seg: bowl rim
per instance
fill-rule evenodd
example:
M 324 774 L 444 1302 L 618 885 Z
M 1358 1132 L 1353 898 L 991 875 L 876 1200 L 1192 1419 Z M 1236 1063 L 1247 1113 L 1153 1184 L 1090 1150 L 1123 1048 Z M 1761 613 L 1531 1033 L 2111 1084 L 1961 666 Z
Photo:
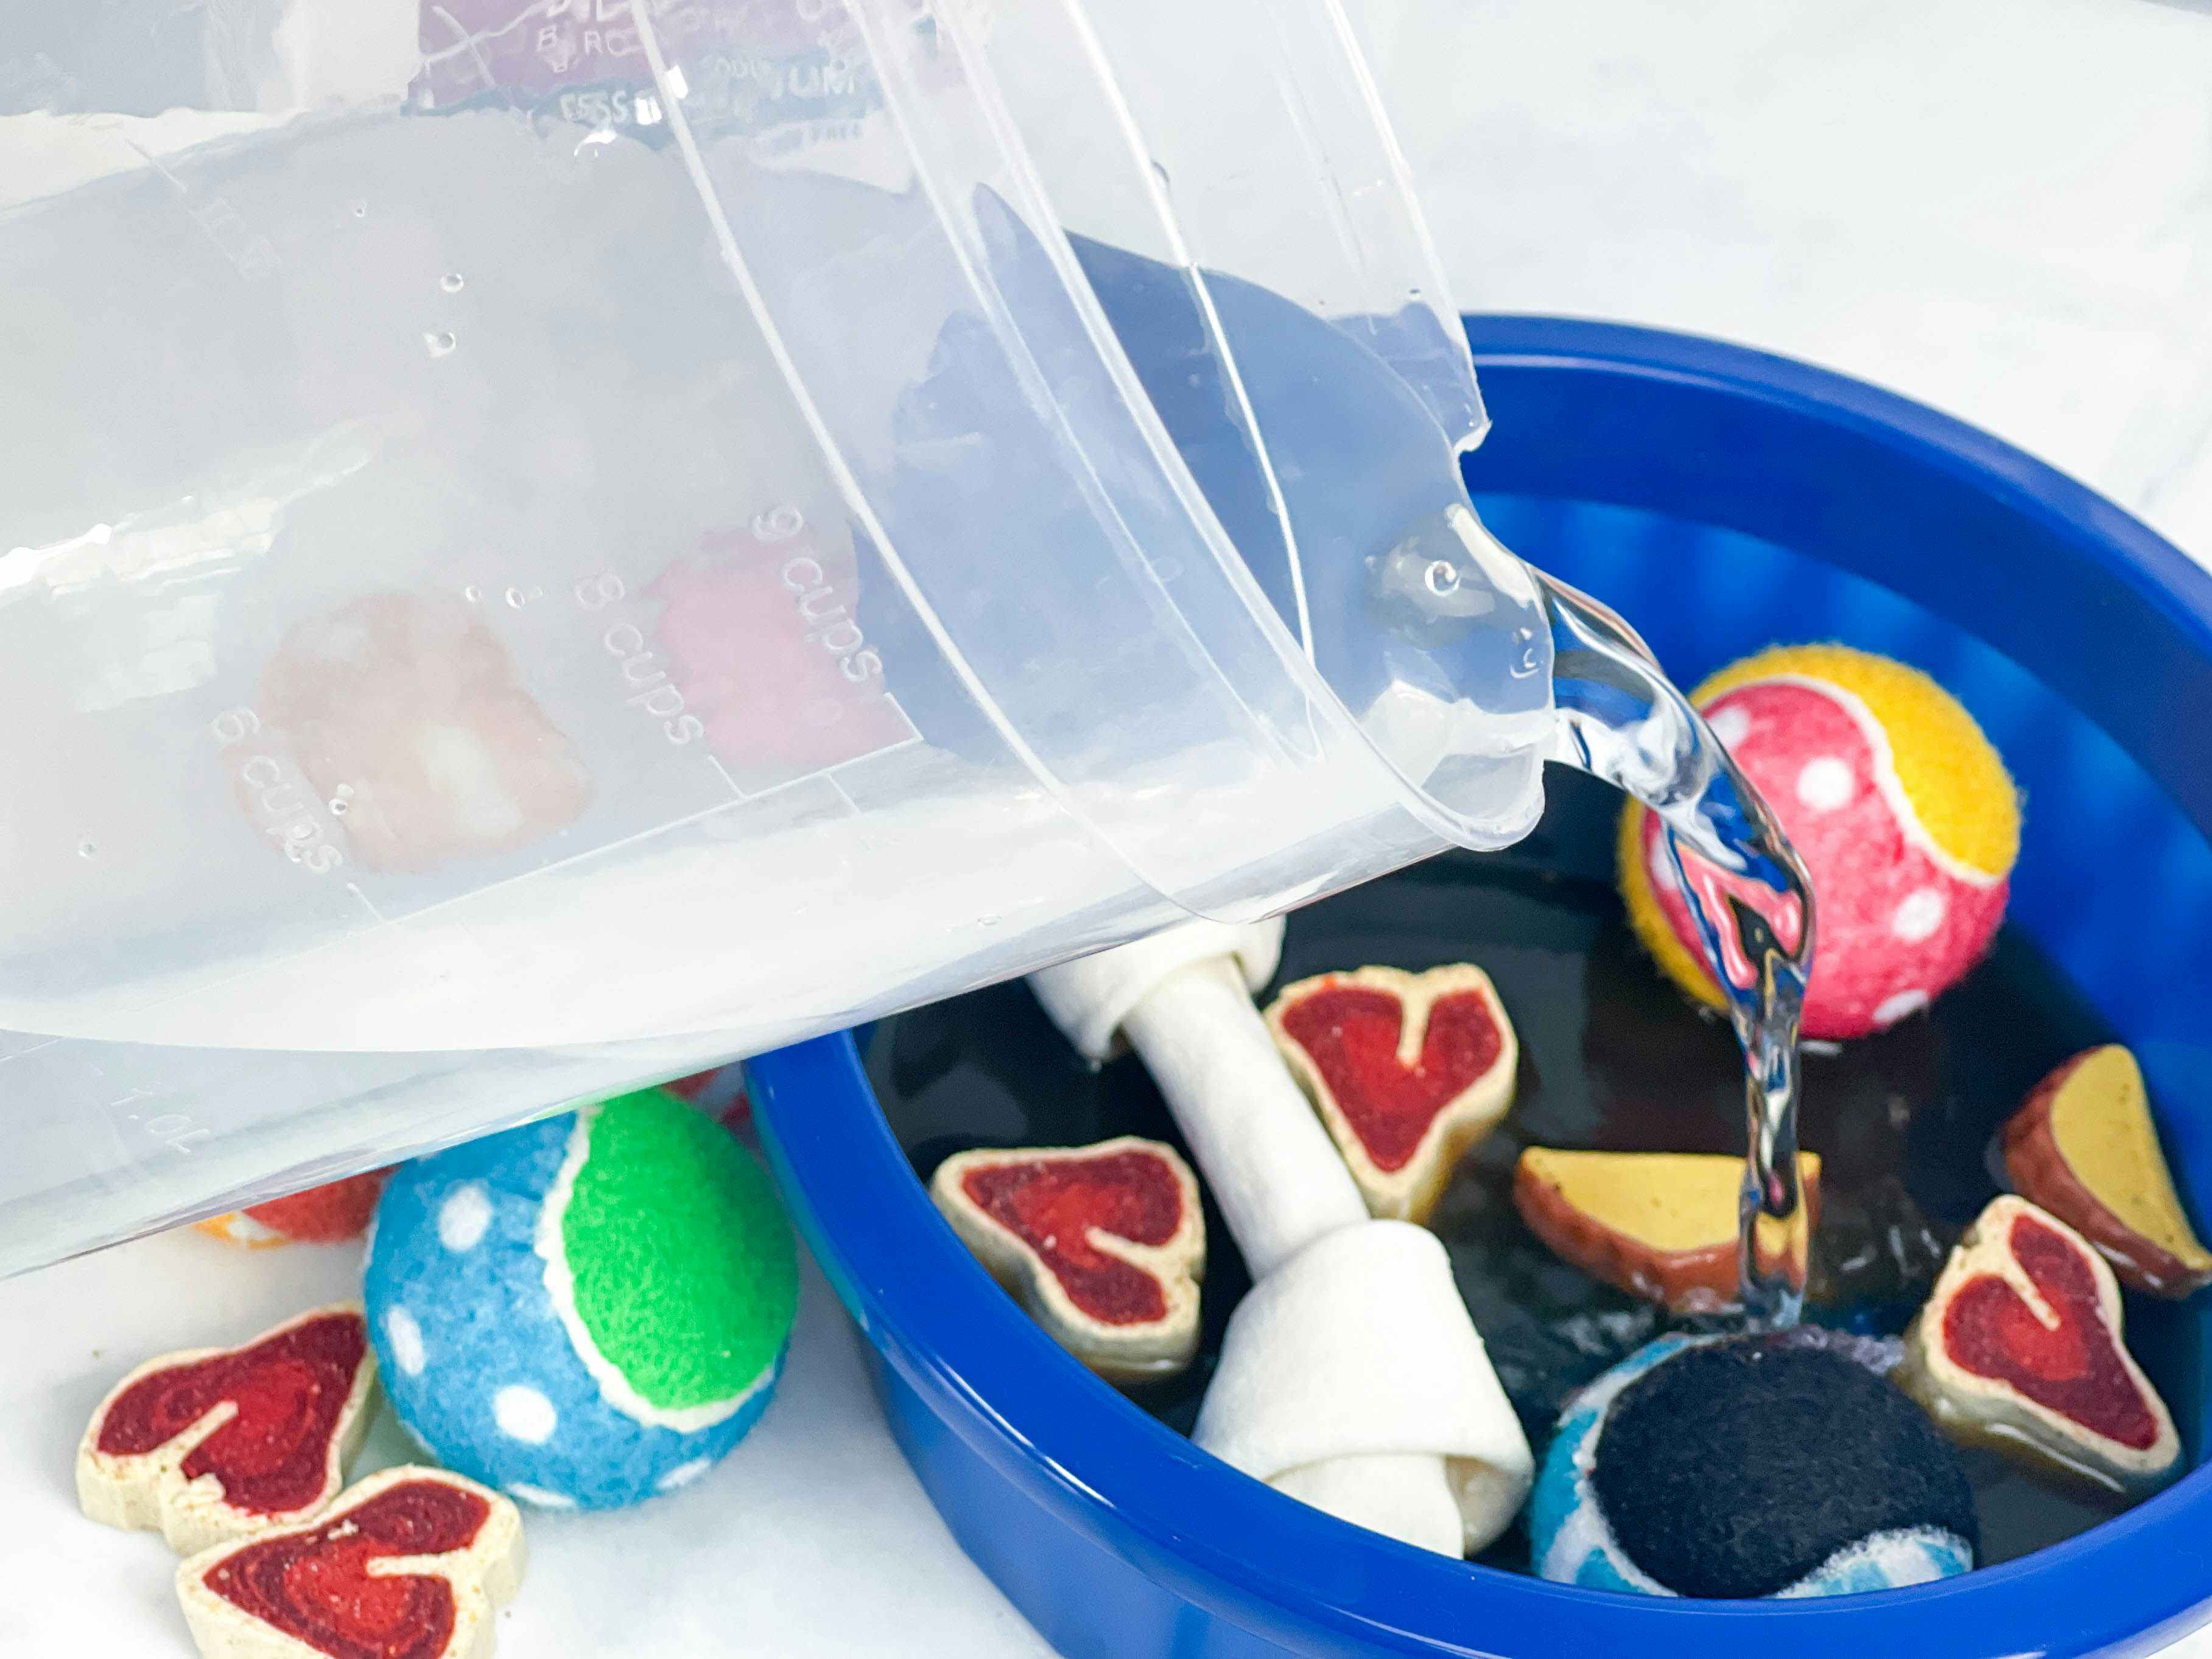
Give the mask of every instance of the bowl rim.
M 935 1413 L 1005 1479 L 1097 1545 L 1199 1608 L 1299 1651 L 1488 1655 L 1598 1651 L 1600 1644 L 1688 1655 L 1747 1638 L 1745 1619 L 1787 1620 L 1792 1659 L 1855 1659 L 1888 1650 L 1968 1656 L 2075 1655 L 2176 1638 L 2212 1613 L 2212 1570 L 2200 1541 L 2212 1528 L 2212 1462 L 2124 1515 L 2029 1557 L 1929 1586 L 1826 1601 L 1723 1602 L 1638 1597 L 1552 1583 L 1415 1551 L 1314 1510 L 1222 1464 L 1129 1402 L 1062 1351 L 991 1279 L 936 1211 L 878 1107 L 849 1032 L 782 1049 L 750 1062 L 763 1135 L 818 1258 L 869 1340 Z M 2212 576 L 2122 509 L 2001 441 L 1905 398 L 1823 369 L 1706 338 L 1621 325 L 1516 316 L 1468 319 L 1479 369 L 1523 367 L 1620 375 L 1783 409 L 1840 442 L 1872 441 L 2032 516 L 2160 614 L 2190 650 L 2212 665 Z

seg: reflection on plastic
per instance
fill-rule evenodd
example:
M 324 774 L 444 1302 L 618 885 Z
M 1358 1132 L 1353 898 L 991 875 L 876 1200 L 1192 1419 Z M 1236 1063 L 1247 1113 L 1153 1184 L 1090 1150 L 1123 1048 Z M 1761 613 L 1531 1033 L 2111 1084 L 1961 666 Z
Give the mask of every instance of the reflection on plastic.
M 814 771 L 852 762 L 917 736 L 887 688 L 884 659 L 864 628 L 860 587 L 848 536 L 815 533 L 795 507 L 761 514 L 750 531 L 708 537 L 698 552 L 672 565 L 647 591 L 666 606 L 653 634 L 669 663 L 667 690 L 648 690 L 640 706 L 664 720 L 670 742 L 690 741 L 687 719 L 743 790 L 752 794 Z
M 464 602 L 394 592 L 368 597 L 290 629 L 264 672 L 259 702 L 267 759 L 247 759 L 238 774 L 257 823 L 292 851 L 302 845 L 302 824 L 320 815 L 289 804 L 282 754 L 343 827 L 307 849 L 306 858 L 328 868 L 341 840 L 354 859 L 374 872 L 433 871 L 451 860 L 517 851 L 572 823 L 591 800 L 592 780 L 581 757 L 522 688 L 507 651 Z

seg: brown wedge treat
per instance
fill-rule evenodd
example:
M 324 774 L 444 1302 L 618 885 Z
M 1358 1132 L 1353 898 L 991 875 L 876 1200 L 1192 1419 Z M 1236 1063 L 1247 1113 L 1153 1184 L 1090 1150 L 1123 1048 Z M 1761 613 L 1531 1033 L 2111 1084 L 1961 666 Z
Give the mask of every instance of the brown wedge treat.
M 1680 1314 L 1714 1311 L 1736 1304 L 1739 1286 L 1738 1206 L 1745 1161 L 1730 1155 L 1569 1151 L 1530 1147 L 1523 1152 L 1516 1170 L 1513 1200 L 1524 1222 L 1556 1255 L 1601 1280 Z M 1802 1153 L 1798 1168 L 1809 1219 L 1818 1225 L 1820 1159 L 1817 1154 Z
M 2018 1193 L 2080 1232 L 2102 1254 L 2123 1282 L 2140 1291 L 2174 1298 L 2185 1297 L 2212 1280 L 2212 1255 L 2192 1231 L 2161 1152 L 2140 1068 L 2129 1049 L 2109 1044 L 2079 1054 L 2060 1065 L 2036 1087 L 2002 1133 L 2008 1175 Z

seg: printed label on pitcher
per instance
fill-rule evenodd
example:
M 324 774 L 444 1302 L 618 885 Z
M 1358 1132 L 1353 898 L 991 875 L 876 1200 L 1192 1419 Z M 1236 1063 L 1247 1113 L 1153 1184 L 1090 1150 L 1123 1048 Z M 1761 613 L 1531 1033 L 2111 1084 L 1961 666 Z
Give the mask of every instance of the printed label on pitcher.
M 657 143 L 668 131 L 668 114 L 652 72 L 644 35 L 649 31 L 669 71 L 669 84 L 696 130 L 758 140 L 775 138 L 777 151 L 850 138 L 881 106 L 856 47 L 848 52 L 843 9 L 825 0 L 645 0 L 643 22 L 633 14 L 632 0 L 423 0 L 420 14 L 421 70 L 411 92 L 417 107 L 437 110 L 488 104 L 523 108 L 553 118 Z

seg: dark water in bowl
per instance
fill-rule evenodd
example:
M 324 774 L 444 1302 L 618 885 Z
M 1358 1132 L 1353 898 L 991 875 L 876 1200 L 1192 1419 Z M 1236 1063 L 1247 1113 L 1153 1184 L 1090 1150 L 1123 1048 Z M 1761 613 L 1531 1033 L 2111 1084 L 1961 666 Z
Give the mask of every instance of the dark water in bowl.
M 1547 815 L 1534 836 L 1500 854 L 1449 854 L 1304 910 L 1291 920 L 1281 979 L 1382 963 L 1413 970 L 1469 959 L 1491 974 L 1521 1038 L 1516 1103 L 1504 1125 L 1466 1160 L 1431 1224 L 1449 1248 L 1462 1291 L 1539 1455 L 1567 1395 L 1664 1328 L 1663 1315 L 1559 1261 L 1524 1229 L 1510 1201 L 1512 1167 L 1522 1146 L 1742 1152 L 1742 1060 L 1727 1025 L 1692 1009 L 1639 951 L 1612 884 L 1613 835 L 1621 798 L 1608 787 L 1553 768 Z M 1925 1014 L 1834 1054 L 1814 1048 L 1805 1055 L 1801 1143 L 1823 1157 L 1821 1221 L 1814 1245 L 1810 1318 L 1872 1333 L 1900 1331 L 1931 1285 L 1952 1242 L 1997 1190 L 1988 1154 L 1994 1132 L 2051 1066 L 2112 1033 L 2022 932 L 2007 927 L 1978 969 Z M 1127 1133 L 1181 1143 L 1140 1062 L 1127 1056 L 1094 1072 L 1076 1056 L 1021 985 L 995 988 L 883 1023 L 868 1047 L 867 1070 L 892 1127 L 925 1180 L 945 1157 L 972 1146 L 1077 1146 Z M 2044 1487 L 1991 1454 L 1966 1452 L 1983 1524 L 1984 1565 L 2007 1560 L 2072 1535 L 2112 1512 Z M 1210 1200 L 1200 1358 L 1182 1377 L 1128 1391 L 1133 1401 L 1181 1432 L 1191 1429 L 1230 1315 L 1250 1279 Z M 2195 1460 L 2197 1311 L 2130 1293 L 2126 1313 L 2129 1345 L 2169 1401 Z M 1481 1559 L 1525 1571 L 1526 1540 L 1518 1526 Z

